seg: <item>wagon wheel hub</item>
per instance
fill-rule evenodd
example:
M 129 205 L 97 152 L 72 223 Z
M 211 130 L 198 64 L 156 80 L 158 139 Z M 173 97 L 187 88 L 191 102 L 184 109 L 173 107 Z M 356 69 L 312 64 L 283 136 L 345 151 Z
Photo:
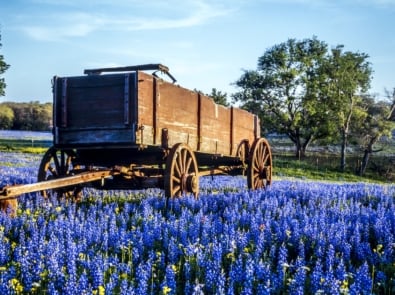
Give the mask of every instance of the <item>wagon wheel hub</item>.
M 195 175 L 187 174 L 183 174 L 181 177 L 181 190 L 186 193 L 196 193 L 198 189 L 198 180 L 196 176 Z

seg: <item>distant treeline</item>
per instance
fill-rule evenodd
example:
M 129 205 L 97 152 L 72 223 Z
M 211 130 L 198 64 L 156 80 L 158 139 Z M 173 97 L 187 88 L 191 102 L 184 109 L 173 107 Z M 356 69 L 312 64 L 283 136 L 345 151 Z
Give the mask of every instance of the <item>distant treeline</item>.
M 51 129 L 52 125 L 52 103 L 41 103 L 37 101 L 32 102 L 24 102 L 20 103 L 14 102 L 6 102 L 0 103 L 0 129 L 5 130 L 18 130 L 41 131 L 47 131 Z

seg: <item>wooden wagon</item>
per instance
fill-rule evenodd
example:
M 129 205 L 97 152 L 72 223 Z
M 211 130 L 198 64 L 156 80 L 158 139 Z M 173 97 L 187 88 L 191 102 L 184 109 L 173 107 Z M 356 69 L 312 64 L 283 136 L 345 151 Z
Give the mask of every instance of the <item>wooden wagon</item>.
M 166 66 L 158 64 L 85 70 L 85 76 L 53 77 L 53 145 L 44 155 L 39 168 L 37 183 L 20 186 L 5 187 L 0 192 L 0 199 L 10 199 L 27 192 L 39 191 L 78 196 L 84 186 L 89 185 L 102 189 L 138 189 L 154 187 L 163 188 L 167 198 L 185 194 L 199 195 L 199 176 L 207 175 L 226 174 L 233 175 L 246 174 L 249 189 L 263 188 L 271 183 L 272 175 L 272 158 L 269 144 L 265 139 L 260 137 L 260 126 L 258 117 L 242 109 L 218 105 L 210 98 L 199 92 L 189 90 L 174 84 L 175 80 Z M 158 73 L 167 74 L 172 82 L 159 78 Z

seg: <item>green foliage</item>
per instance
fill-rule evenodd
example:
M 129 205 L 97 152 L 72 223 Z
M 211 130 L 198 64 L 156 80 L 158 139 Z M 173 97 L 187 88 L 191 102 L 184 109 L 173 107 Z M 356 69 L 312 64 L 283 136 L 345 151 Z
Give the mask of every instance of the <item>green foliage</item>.
M 368 55 L 342 51 L 343 46 L 339 46 L 330 51 L 327 44 L 314 38 L 299 41 L 292 39 L 268 49 L 258 60 L 258 69 L 254 71 L 246 71 L 235 84 L 242 90 L 232 96 L 234 102 L 242 102 L 242 107 L 258 115 L 261 120 L 261 130 L 267 133 L 272 132 L 287 135 L 296 147 L 296 155 L 303 155 L 310 144 L 315 141 L 339 139 L 338 134 L 339 128 L 350 123 L 358 93 L 365 91 L 369 86 L 371 72 L 370 65 L 366 60 Z
M 5 73 L 5 72 L 9 67 L 9 66 L 4 60 L 3 54 L 2 56 L 0 53 L 0 76 Z M 5 94 L 5 90 L 6 84 L 4 78 L 0 78 L 0 96 L 4 96 Z M 2 46 L 1 41 L 0 43 L 0 49 Z M 1 40 L 1 34 L 0 36 L 0 42 Z
M 6 130 L 12 128 L 14 119 L 14 113 L 12 109 L 8 106 L 4 104 L 0 104 L 0 129 Z
M 229 104 L 227 100 L 227 94 L 217 90 L 216 88 L 212 88 L 212 93 L 207 95 L 213 99 L 215 103 L 226 106 L 229 106 Z
M 393 95 L 394 96 L 388 97 L 390 101 L 378 101 L 376 102 L 374 98 L 369 96 L 363 97 L 361 102 L 359 104 L 359 109 L 363 109 L 365 112 L 356 113 L 360 115 L 362 119 L 358 120 L 358 124 L 352 124 L 353 135 L 356 139 L 364 153 L 363 159 L 359 170 L 359 174 L 362 175 L 365 173 L 371 153 L 375 152 L 374 147 L 379 141 L 384 136 L 391 138 L 392 132 L 395 128 L 395 122 L 390 120 L 395 110 L 395 89 Z
M 355 53 L 348 51 L 343 51 L 343 45 L 338 45 L 336 48 L 332 49 L 324 63 L 322 69 L 322 74 L 325 79 L 326 83 L 323 83 L 321 87 L 324 97 L 328 102 L 328 111 L 334 119 L 334 123 L 337 130 L 339 130 L 341 149 L 340 170 L 344 172 L 346 165 L 346 148 L 348 144 L 350 129 L 352 121 L 358 117 L 363 118 L 363 109 L 358 108 L 358 104 L 361 100 L 362 95 L 369 89 L 370 85 L 372 70 L 371 65 L 367 60 L 369 55 L 362 53 Z
M 46 103 L 42 104 L 36 101 L 36 102 L 23 103 L 5 102 L 0 104 L 2 106 L 8 108 L 12 110 L 14 115 L 11 128 L 7 129 L 18 130 L 22 130 L 45 131 L 50 130 L 52 123 L 52 103 Z M 1 119 L 1 109 L 0 107 L 0 121 Z
M 363 108 L 365 111 L 364 115 L 357 123 L 352 125 L 353 134 L 359 141 L 360 145 L 365 147 L 368 145 L 369 139 L 376 139 L 374 143 L 376 142 L 383 136 L 391 137 L 391 132 L 395 127 L 395 122 L 389 120 L 394 110 L 395 101 L 391 103 L 387 101 L 376 101 L 373 97 L 367 96 L 368 97 L 363 97 L 360 103 L 360 108 Z
M 318 100 L 320 96 L 320 67 L 327 51 L 327 45 L 315 38 L 299 41 L 292 39 L 268 49 L 258 60 L 258 71 L 246 71 L 235 84 L 243 90 L 233 95 L 233 100 L 242 103 L 243 108 L 255 113 L 260 117 L 263 131 L 268 132 L 274 132 L 287 135 L 297 148 L 297 154 L 303 153 L 310 143 L 314 140 L 327 136 L 327 128 L 322 128 L 330 123 L 325 115 L 324 110 Z

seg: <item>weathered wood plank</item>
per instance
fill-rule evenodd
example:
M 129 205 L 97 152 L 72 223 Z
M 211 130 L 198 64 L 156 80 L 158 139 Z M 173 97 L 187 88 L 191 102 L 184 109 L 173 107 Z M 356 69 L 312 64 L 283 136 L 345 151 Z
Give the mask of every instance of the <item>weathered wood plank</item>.
M 134 141 L 134 134 L 131 123 L 135 121 L 135 102 L 136 92 L 135 73 L 125 74 L 93 76 L 70 77 L 56 80 L 57 84 L 55 88 L 54 98 L 56 107 L 61 107 L 55 110 L 55 128 L 57 128 L 57 137 L 55 143 L 61 145 L 107 143 L 111 144 L 122 143 Z M 124 88 L 129 85 L 128 89 Z
M 166 128 L 168 131 L 168 139 L 169 147 L 179 142 L 187 143 L 192 149 L 196 149 L 198 140 L 197 136 L 198 120 L 197 116 L 198 112 L 198 94 L 195 92 L 158 79 L 157 84 L 156 110 L 155 117 L 157 129 L 156 136 L 156 140 L 159 144 L 161 140 L 161 132 L 158 131 Z
M 201 98 L 201 135 L 200 142 L 201 140 L 200 151 L 203 152 L 227 155 L 230 153 L 230 136 L 231 124 L 230 117 L 231 119 L 230 109 L 220 105 L 215 104 L 213 100 L 203 95 Z

